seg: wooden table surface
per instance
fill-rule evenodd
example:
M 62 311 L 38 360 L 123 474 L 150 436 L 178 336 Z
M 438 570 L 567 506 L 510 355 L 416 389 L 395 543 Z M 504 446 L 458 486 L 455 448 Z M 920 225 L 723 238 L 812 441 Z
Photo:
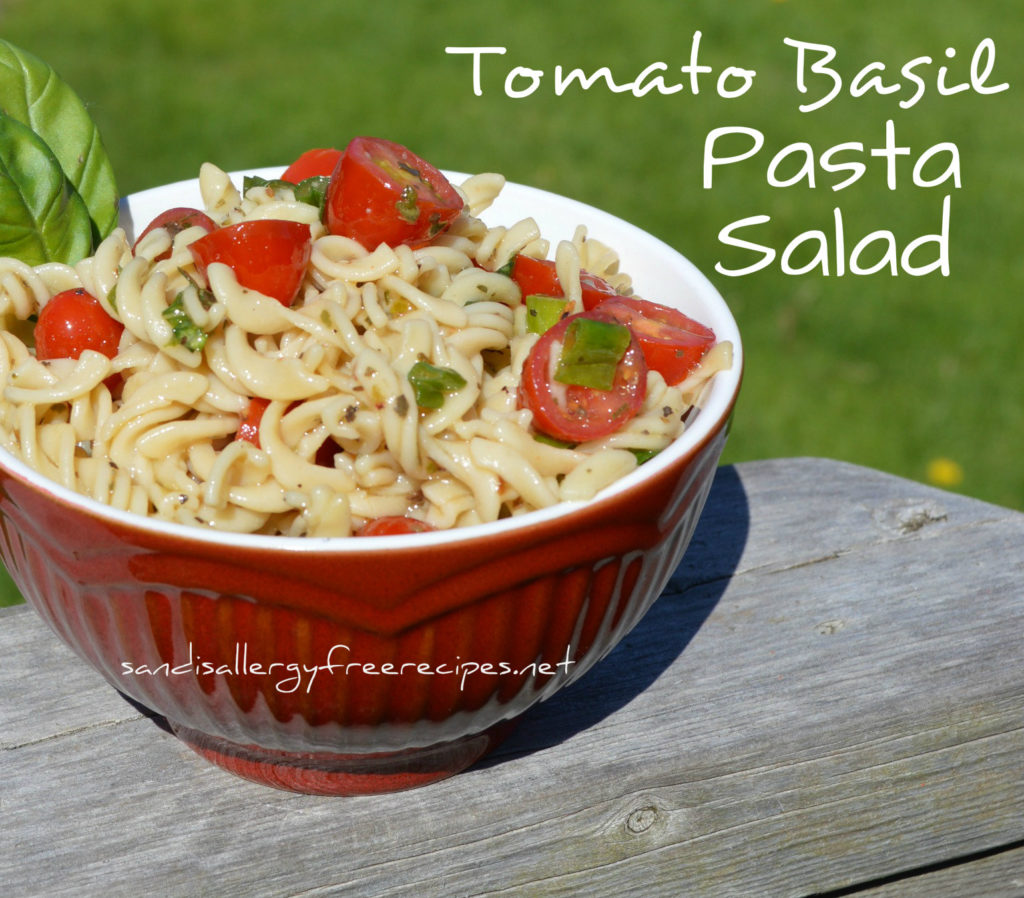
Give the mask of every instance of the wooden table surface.
M 249 784 L 207 764 L 120 696 L 54 638 L 28 607 L 0 611 L 0 894 L 7 896 L 544 896 L 951 896 L 1024 895 L 1024 515 L 863 468 L 819 459 L 787 459 L 722 467 L 690 550 L 664 594 L 630 636 L 586 677 L 527 714 L 517 732 L 492 756 L 460 776 L 408 793 L 352 798 L 305 797 Z

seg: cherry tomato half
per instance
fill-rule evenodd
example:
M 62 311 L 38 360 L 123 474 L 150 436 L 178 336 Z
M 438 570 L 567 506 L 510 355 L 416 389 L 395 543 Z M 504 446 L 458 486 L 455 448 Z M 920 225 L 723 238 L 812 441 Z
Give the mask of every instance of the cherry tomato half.
M 40 311 L 34 331 L 37 358 L 41 360 L 64 358 L 78 359 L 86 349 L 94 350 L 112 358 L 117 354 L 119 342 L 124 329 L 123 325 L 106 312 L 99 300 L 81 288 L 65 290 L 51 298 Z
M 290 306 L 297 296 L 311 255 L 312 246 L 309 226 L 299 222 L 271 219 L 260 219 L 240 223 L 217 229 L 191 244 L 189 248 L 198 268 L 205 276 L 206 268 L 214 262 L 224 263 L 233 269 L 240 285 L 276 299 L 286 306 Z
M 583 312 L 561 320 L 542 335 L 530 352 L 524 364 L 519 393 L 519 404 L 533 412 L 533 427 L 550 437 L 572 443 L 601 438 L 617 431 L 641 409 L 646 393 L 647 368 L 642 351 L 634 336 L 617 367 L 612 388 L 608 390 L 557 383 L 553 376 L 565 333 L 573 320 L 584 317 L 608 320 L 598 312 Z
M 306 178 L 320 176 L 331 177 L 336 165 L 342 154 L 341 150 L 330 148 L 316 148 L 308 150 L 298 157 L 282 174 L 281 179 L 296 185 Z
M 598 308 L 600 312 L 629 327 L 642 350 L 648 367 L 661 373 L 669 385 L 679 383 L 695 368 L 709 348 L 717 341 L 713 331 L 676 309 L 660 304 L 633 297 L 616 296 L 601 303 Z
M 511 277 L 519 286 L 523 296 L 538 295 L 562 297 L 564 293 L 557 275 L 556 264 L 553 260 L 537 259 L 520 254 L 513 261 Z M 583 308 L 589 310 L 610 298 L 618 295 L 617 291 L 607 282 L 598 276 L 582 271 L 580 277 Z
M 235 435 L 235 439 L 242 440 L 250 443 L 257 448 L 261 448 L 260 429 L 263 416 L 269 405 L 269 400 L 259 397 L 251 397 L 246 412 Z M 319 446 L 314 459 L 315 464 L 327 467 L 333 467 L 335 454 L 342 449 L 333 438 L 329 437 Z M 285 411 L 289 411 L 300 402 L 296 401 Z
M 385 516 L 368 522 L 354 535 L 359 536 L 375 536 L 398 535 L 434 531 L 438 529 L 427 523 L 407 516 Z
M 514 259 L 510 275 L 519 287 L 524 297 L 528 295 L 539 295 L 559 297 L 564 296 L 557 274 L 555 262 L 550 260 L 533 258 L 519 253 Z
M 382 243 L 392 246 L 404 244 L 414 247 L 423 246 L 446 229 L 462 210 L 464 204 L 460 195 L 439 170 L 402 145 L 379 138 L 357 137 L 348 144 L 333 173 L 326 197 L 325 221 L 330 232 L 354 239 L 371 251 Z
M 165 228 L 173 241 L 176 234 L 188 228 L 198 226 L 210 232 L 216 229 L 217 225 L 212 219 L 201 210 L 190 207 L 176 207 L 167 210 L 155 217 L 138 236 L 133 247 L 133 251 L 147 234 L 158 228 Z M 154 261 L 160 261 L 170 257 L 172 251 L 168 249 L 157 257 Z

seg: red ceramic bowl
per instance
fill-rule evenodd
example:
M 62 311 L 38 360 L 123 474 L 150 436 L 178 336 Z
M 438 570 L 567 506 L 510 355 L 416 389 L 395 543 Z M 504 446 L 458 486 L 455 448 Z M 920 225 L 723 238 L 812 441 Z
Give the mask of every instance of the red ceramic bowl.
M 734 367 L 717 375 L 703 410 L 676 444 L 586 504 L 566 504 L 510 520 L 447 532 L 352 539 L 303 539 L 216 533 L 118 512 L 48 481 L 0 450 L 0 553 L 21 592 L 59 636 L 120 691 L 166 718 L 179 737 L 205 758 L 243 777 L 282 788 L 318 794 L 352 794 L 408 788 L 454 774 L 482 756 L 524 710 L 581 676 L 616 645 L 654 602 L 683 555 L 710 489 L 739 387 L 743 361 L 739 331 L 721 296 L 691 264 L 671 248 L 621 220 L 576 202 L 524 186 L 509 185 L 484 219 L 507 224 L 532 215 L 552 241 L 570 237 L 577 224 L 618 250 L 639 294 L 684 309 L 735 345 Z M 144 224 L 168 206 L 201 205 L 195 181 L 134 194 L 125 204 L 125 224 Z

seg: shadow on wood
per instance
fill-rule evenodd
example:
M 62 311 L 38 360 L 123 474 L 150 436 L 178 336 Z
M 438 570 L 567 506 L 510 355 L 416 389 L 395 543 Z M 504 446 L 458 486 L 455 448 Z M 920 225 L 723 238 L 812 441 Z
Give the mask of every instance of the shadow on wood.
M 750 521 L 749 506 L 743 485 L 733 466 L 719 467 L 709 497 L 687 552 L 662 594 L 639 623 L 612 652 L 581 679 L 525 713 L 515 734 L 475 766 L 480 769 L 557 744 L 587 729 L 619 710 L 651 685 L 679 657 L 715 608 L 738 564 L 747 541 Z

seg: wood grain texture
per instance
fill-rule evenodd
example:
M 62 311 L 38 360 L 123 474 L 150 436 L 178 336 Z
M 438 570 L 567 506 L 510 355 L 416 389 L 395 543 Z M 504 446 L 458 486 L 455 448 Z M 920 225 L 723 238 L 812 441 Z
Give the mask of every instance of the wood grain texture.
M 583 679 L 526 715 L 514 737 L 472 770 L 431 787 L 393 795 L 338 799 L 305 797 L 256 787 L 207 765 L 93 674 L 24 607 L 0 611 L 0 818 L 6 845 L 0 860 L 0 889 L 5 895 L 494 896 L 940 896 L 1024 895 L 1024 515 L 865 469 L 820 459 L 786 459 L 722 468 L 690 550 L 660 600 L 622 644 Z

